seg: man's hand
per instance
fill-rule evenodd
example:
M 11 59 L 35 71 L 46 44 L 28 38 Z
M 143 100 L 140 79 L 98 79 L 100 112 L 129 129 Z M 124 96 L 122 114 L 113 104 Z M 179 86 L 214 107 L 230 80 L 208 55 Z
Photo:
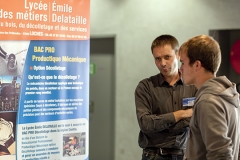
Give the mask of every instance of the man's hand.
M 182 110 L 180 110 L 173 112 L 176 122 L 180 121 L 182 119 L 186 118 L 190 118 L 191 117 L 193 113 L 193 109 L 191 107 L 190 109 Z

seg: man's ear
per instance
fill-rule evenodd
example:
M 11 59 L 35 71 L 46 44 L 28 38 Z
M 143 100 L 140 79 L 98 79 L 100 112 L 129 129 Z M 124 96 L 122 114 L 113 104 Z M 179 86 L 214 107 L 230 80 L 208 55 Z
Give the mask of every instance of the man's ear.
M 198 71 L 202 66 L 201 63 L 202 62 L 198 60 L 195 62 L 195 66 Z
M 180 60 L 180 57 L 179 52 L 174 53 L 176 54 L 177 61 L 178 60 Z

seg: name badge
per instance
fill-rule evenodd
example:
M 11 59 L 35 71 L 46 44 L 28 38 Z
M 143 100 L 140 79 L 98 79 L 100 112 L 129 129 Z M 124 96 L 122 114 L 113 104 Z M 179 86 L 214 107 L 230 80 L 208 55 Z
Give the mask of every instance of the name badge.
M 188 98 L 184 98 L 183 101 L 183 105 L 184 109 L 186 106 L 187 108 L 191 106 L 192 107 L 194 105 L 195 97 L 190 97 Z

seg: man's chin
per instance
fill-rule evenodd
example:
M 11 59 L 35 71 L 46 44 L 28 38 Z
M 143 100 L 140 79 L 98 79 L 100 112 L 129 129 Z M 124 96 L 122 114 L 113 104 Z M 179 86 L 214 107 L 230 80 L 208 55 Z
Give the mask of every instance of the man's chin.
M 186 80 L 182 79 L 184 84 L 186 85 L 190 85 Z
M 161 74 L 165 76 L 170 76 L 171 75 L 169 71 L 160 71 Z
M 164 74 L 169 74 L 169 70 L 161 70 L 160 72 Z

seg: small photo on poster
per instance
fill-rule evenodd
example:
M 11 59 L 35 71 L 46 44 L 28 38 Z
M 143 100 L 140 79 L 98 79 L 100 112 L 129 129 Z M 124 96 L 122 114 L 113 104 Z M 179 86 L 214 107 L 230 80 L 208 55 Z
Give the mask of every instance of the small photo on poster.
M 64 157 L 73 156 L 84 155 L 85 153 L 86 134 L 85 132 L 79 132 L 81 133 L 64 134 L 63 137 L 63 155 Z
M 15 75 L 20 77 L 21 79 L 22 77 L 22 75 L 26 57 L 30 41 L 0 41 L 0 66 L 1 70 L 0 71 L 0 75 Z
M 21 81 L 19 77 L 15 76 L 0 76 L 0 112 L 7 111 L 17 111 L 19 102 L 19 97 L 21 85 Z
M 0 156 L 15 154 L 15 142 L 16 124 L 16 112 L 0 112 Z

